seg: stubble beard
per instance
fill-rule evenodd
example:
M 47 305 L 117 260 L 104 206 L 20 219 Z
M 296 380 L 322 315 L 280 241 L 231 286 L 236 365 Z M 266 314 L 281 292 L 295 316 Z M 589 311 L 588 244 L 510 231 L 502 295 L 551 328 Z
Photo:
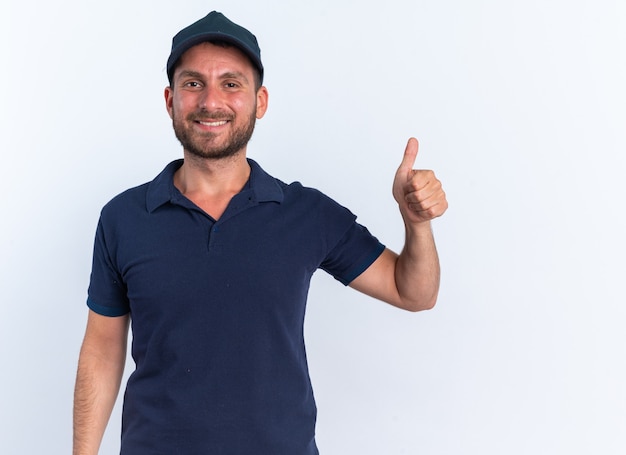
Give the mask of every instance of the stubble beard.
M 218 135 L 214 133 L 193 131 L 187 124 L 192 124 L 198 120 L 213 121 L 226 120 L 231 122 L 235 119 L 234 115 L 219 113 L 212 114 L 207 111 L 202 111 L 191 113 L 184 119 L 180 119 L 173 109 L 172 114 L 173 128 L 176 136 L 187 153 L 199 158 L 217 160 L 231 157 L 236 155 L 244 149 L 251 138 L 254 130 L 256 119 L 255 110 L 253 110 L 246 122 L 240 126 L 230 131 L 228 139 L 221 145 L 215 145 L 214 142 Z

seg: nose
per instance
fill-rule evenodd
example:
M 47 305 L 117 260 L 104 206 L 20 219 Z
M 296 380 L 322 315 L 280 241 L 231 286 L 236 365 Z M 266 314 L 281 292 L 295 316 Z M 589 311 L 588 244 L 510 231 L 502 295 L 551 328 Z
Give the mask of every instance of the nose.
M 204 110 L 211 111 L 222 107 L 223 103 L 223 99 L 220 92 L 217 88 L 207 85 L 202 92 L 202 94 L 198 100 L 199 108 Z

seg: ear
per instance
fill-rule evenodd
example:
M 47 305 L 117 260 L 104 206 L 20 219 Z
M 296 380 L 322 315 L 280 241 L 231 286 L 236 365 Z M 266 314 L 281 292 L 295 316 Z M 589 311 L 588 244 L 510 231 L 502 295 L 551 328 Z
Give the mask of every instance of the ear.
M 257 92 L 256 96 L 257 100 L 256 113 L 256 118 L 261 119 L 265 114 L 267 110 L 268 106 L 268 97 L 269 97 L 267 89 L 265 86 L 261 86 Z
M 165 88 L 164 93 L 166 108 L 171 119 L 172 117 L 173 119 L 173 89 L 169 86 Z

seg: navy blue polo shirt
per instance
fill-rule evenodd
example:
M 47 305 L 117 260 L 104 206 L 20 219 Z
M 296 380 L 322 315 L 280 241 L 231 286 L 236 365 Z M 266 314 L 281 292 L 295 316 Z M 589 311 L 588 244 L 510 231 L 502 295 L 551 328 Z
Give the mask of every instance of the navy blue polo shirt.
M 103 207 L 96 234 L 93 264 L 87 304 L 94 312 L 113 317 L 130 313 L 132 324 L 132 355 L 137 367 L 128 380 L 124 399 L 122 433 L 122 455 L 163 454 L 237 454 L 306 455 L 318 453 L 314 440 L 316 409 L 307 366 L 303 336 L 303 323 L 310 278 L 319 267 L 347 286 L 380 255 L 385 247 L 360 224 L 352 213 L 318 191 L 297 183 L 285 184 L 266 173 L 250 159 L 251 173 L 247 186 L 234 197 L 217 222 L 180 193 L 173 184 L 173 176 L 183 160 L 172 162 L 151 182 L 122 193 Z

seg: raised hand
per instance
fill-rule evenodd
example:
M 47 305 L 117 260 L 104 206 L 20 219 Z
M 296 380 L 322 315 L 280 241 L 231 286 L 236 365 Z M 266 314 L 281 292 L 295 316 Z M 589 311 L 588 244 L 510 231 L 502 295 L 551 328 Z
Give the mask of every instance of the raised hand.
M 399 206 L 406 223 L 415 224 L 427 222 L 442 215 L 446 211 L 448 204 L 441 183 L 436 177 L 432 170 L 417 170 L 413 169 L 418 152 L 418 141 L 414 138 L 410 138 L 407 144 L 402 161 L 395 175 L 393 186 L 393 195 Z

